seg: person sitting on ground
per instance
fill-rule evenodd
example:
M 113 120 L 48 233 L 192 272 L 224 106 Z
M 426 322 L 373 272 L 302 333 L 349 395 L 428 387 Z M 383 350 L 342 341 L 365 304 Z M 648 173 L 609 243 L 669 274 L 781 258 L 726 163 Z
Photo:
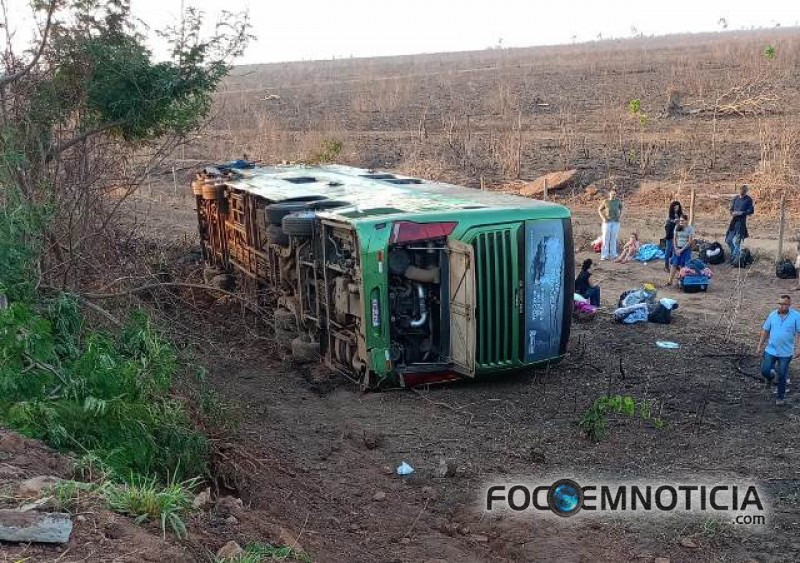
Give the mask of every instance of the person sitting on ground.
M 761 374 L 769 384 L 777 374 L 777 390 L 776 405 L 784 405 L 786 397 L 786 388 L 788 381 L 789 365 L 795 352 L 795 343 L 800 331 L 800 313 L 791 308 L 791 297 L 785 294 L 780 296 L 779 308 L 771 312 L 762 326 L 762 331 L 756 351 L 758 354 L 763 353 L 761 368 Z
M 618 257 L 613 261 L 619 263 L 625 263 L 634 258 L 638 252 L 641 246 L 637 233 L 633 231 L 628 241 L 624 246 L 622 251 Z
M 664 286 L 671 286 L 677 273 L 687 265 L 692 255 L 692 249 L 694 242 L 694 228 L 688 224 L 688 216 L 682 215 L 679 220 L 679 222 L 675 229 L 674 238 L 674 247 L 673 256 L 671 260 L 671 269 L 668 281 Z
M 575 281 L 575 292 L 589 300 L 591 305 L 598 307 L 600 306 L 600 289 L 599 284 L 596 284 L 591 281 L 592 274 L 591 269 L 594 262 L 590 259 L 585 259 L 582 264 L 581 269 Z

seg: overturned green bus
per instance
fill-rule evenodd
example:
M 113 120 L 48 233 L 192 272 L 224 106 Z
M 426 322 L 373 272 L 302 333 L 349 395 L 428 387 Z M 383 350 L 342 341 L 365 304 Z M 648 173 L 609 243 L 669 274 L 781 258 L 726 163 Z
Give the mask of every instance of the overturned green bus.
M 192 184 L 196 199 L 201 242 L 209 276 L 233 279 L 251 298 L 273 300 L 276 337 L 287 345 L 300 362 L 319 357 L 331 367 L 359 380 L 364 387 L 410 386 L 517 371 L 558 360 L 564 355 L 570 330 L 574 265 L 570 212 L 563 206 L 531 199 L 478 190 L 394 174 L 337 165 L 316 166 L 296 165 L 259 166 L 238 161 L 202 170 Z

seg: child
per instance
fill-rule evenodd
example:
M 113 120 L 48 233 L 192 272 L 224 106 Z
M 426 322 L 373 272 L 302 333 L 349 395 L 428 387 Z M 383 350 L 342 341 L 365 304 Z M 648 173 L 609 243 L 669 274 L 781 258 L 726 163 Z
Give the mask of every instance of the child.
M 636 256 L 641 246 L 637 233 L 633 231 L 628 241 L 624 246 L 622 251 L 618 258 L 613 261 L 617 263 L 625 263 Z

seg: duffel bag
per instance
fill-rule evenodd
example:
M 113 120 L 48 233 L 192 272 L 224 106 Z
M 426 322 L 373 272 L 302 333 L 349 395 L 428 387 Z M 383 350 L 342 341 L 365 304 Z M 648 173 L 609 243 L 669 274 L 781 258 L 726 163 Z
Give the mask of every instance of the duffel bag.
M 699 255 L 699 259 L 708 264 L 717 265 L 721 264 L 725 262 L 725 251 L 721 244 L 717 242 L 714 242 L 702 247 Z
M 781 279 L 793 279 L 797 278 L 797 271 L 794 265 L 791 261 L 787 259 L 783 259 L 776 264 L 776 276 Z

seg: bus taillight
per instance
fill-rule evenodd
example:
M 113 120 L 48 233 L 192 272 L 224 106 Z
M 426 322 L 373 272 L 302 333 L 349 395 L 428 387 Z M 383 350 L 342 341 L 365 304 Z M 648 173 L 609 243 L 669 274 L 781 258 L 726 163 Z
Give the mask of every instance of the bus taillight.
M 398 221 L 393 224 L 392 233 L 390 240 L 391 243 L 399 243 L 440 238 L 450 235 L 458 224 L 457 222 L 420 223 L 408 221 Z

